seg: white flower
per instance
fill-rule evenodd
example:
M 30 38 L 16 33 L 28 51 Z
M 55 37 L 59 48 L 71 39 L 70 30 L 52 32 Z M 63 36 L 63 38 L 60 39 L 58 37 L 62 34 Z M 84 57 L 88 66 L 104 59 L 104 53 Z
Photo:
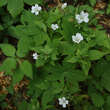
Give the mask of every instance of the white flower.
M 51 27 L 54 31 L 55 30 L 59 28 L 60 27 L 56 24 L 52 24 Z
M 75 37 L 74 35 L 72 35 L 72 39 L 75 43 L 79 43 L 83 40 L 83 36 L 79 33 L 76 33 Z
M 38 15 L 39 13 L 42 9 L 38 4 L 35 4 L 35 6 L 32 6 L 31 11 L 33 13 L 35 13 L 35 15 Z
M 33 53 L 32 57 L 33 55 L 33 59 L 37 60 L 39 55 L 37 53 Z
M 63 108 L 66 108 L 66 106 L 69 102 L 68 99 L 67 101 L 65 97 L 60 98 L 58 99 L 59 101 L 59 105 L 62 105 Z
M 83 22 L 88 23 L 89 21 L 88 15 L 89 16 L 87 12 L 86 14 L 83 10 L 81 13 L 76 15 L 76 18 L 79 24 Z
M 67 3 L 63 3 L 61 8 L 63 9 L 67 7 Z

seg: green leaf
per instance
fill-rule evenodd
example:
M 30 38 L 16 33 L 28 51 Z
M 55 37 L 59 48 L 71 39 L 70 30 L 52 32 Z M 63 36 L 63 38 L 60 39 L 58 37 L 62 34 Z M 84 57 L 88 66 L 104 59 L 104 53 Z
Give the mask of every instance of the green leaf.
M 69 80 L 69 81 L 73 82 L 73 80 L 77 82 L 80 81 L 84 81 L 86 79 L 86 75 L 84 74 L 85 73 L 79 70 L 74 70 L 76 69 L 72 70 L 65 70 L 65 75 Z
M 51 54 L 52 52 L 52 48 L 48 45 L 47 44 L 44 48 L 40 49 L 44 54 Z
M 97 60 L 104 56 L 106 53 L 96 50 L 90 50 L 88 54 L 90 60 Z
M 48 108 L 48 105 L 47 105 L 51 100 L 52 102 L 53 96 L 54 98 L 53 90 L 49 89 L 46 91 L 45 91 L 42 97 L 42 106 L 43 110 Z
M 8 103 L 4 101 L 1 105 L 1 108 L 4 109 L 8 106 Z
M 91 63 L 90 61 L 81 61 L 81 65 L 83 70 L 86 75 L 88 75 L 89 69 L 90 71 Z
M 67 16 L 63 18 L 62 29 L 63 27 L 63 35 L 66 40 L 72 41 L 72 36 L 76 30 L 73 29 L 74 25 L 73 22 L 69 21 L 69 19 L 74 19 L 70 16 Z
M 17 47 L 18 47 L 17 54 L 17 56 L 21 57 L 25 57 L 28 53 L 30 49 L 31 41 L 32 41 L 31 38 L 23 37 L 19 40 Z
M 21 22 L 24 24 L 28 24 L 32 25 L 32 24 L 38 27 L 44 31 L 46 32 L 47 30 L 47 28 L 45 24 L 44 24 L 42 19 L 40 18 L 37 17 L 39 16 L 34 16 L 33 14 L 28 11 L 24 11 L 21 17 Z
M 109 65 L 110 67 L 110 62 L 108 62 L 104 60 L 101 60 L 103 61 L 99 61 L 95 66 L 94 64 L 94 69 L 93 73 L 96 77 L 100 78 L 100 83 L 103 87 L 104 88 L 108 91 L 110 91 L 110 72 Z
M 16 69 L 16 64 L 17 66 L 16 59 L 12 58 L 6 58 L 8 59 L 4 60 L 3 64 L 0 66 L 0 70 L 2 73 L 2 71 L 7 73 L 5 74 L 11 74 L 12 75 L 13 74 L 13 70 Z
M 60 93 L 63 89 L 64 85 L 64 82 L 58 83 L 60 82 L 55 81 L 57 82 L 52 82 L 51 85 L 52 86 L 54 91 L 52 91 L 56 94 Z
M 0 0 L 0 7 L 1 7 L 7 4 L 7 0 Z
M 36 27 L 36 30 L 33 26 L 34 29 L 33 30 L 35 29 L 35 34 L 33 37 L 34 43 L 35 41 L 36 46 L 42 45 L 44 42 L 48 40 L 48 34 L 44 32 L 40 29 L 37 29 Z
M 93 93 L 92 95 L 91 93 L 91 98 L 93 103 L 96 107 L 100 107 L 104 105 L 104 99 L 102 95 L 98 93 Z
M 44 66 L 45 62 L 46 62 L 44 58 L 44 56 L 40 56 L 37 60 L 36 63 L 36 67 L 39 67 Z
M 26 31 L 26 26 L 22 25 L 18 25 L 15 27 L 13 26 L 9 27 L 8 31 L 11 35 L 13 37 L 17 39 L 19 39 L 23 37 L 27 37 L 29 33 Z
M 73 53 L 75 52 L 76 48 L 76 47 L 68 42 L 64 41 L 66 42 L 60 42 L 60 46 L 59 47 L 60 51 L 62 54 L 63 55 L 70 55 L 70 57 L 75 56 Z M 73 57 L 73 59 L 74 59 L 74 58 Z M 71 62 L 72 62 L 72 61 L 71 60 Z
M 29 61 L 26 60 L 24 61 L 20 64 L 20 69 L 23 74 L 30 78 L 34 77 L 33 76 L 33 73 L 32 66 Z
M 109 64 L 105 61 L 102 60 L 98 62 L 94 65 L 93 70 L 93 74 L 97 77 L 99 77 L 103 75 L 105 73 L 103 72 L 107 72 L 105 71 L 109 69 Z
M 95 39 L 94 43 L 95 41 L 97 45 L 105 47 L 109 49 L 110 49 L 110 40 L 107 35 L 105 31 L 96 30 L 95 33 Z
M 17 108 L 20 110 L 27 110 L 28 108 L 28 103 L 25 101 L 16 102 L 19 104 L 17 104 Z
M 93 6 L 96 4 L 96 0 L 89 0 L 89 1 L 92 7 Z
M 110 71 L 109 67 L 107 65 L 108 69 L 107 67 L 106 71 L 104 67 L 105 72 L 104 70 L 104 72 L 102 76 L 101 83 L 105 89 L 109 91 L 110 93 Z M 109 64 L 110 64 L 110 63 L 109 62 Z
M 0 101 L 5 100 L 6 96 L 6 94 L 1 94 L 0 97 Z
M 2 25 L 0 25 L 0 31 L 2 31 L 4 29 Z
M 81 90 L 80 89 L 78 82 L 74 81 L 75 80 L 71 81 L 68 80 L 67 84 L 68 88 L 67 88 L 70 94 L 73 94 Z
M 14 86 L 16 83 L 18 83 L 23 79 L 24 75 L 25 74 L 21 74 L 23 73 L 18 69 L 14 72 L 13 77 L 13 82 L 12 82 Z
M 110 5 L 109 3 L 106 11 L 107 14 L 110 14 Z
M 10 44 L 0 44 L 0 47 L 5 55 L 8 56 L 14 57 L 15 55 L 16 49 Z
M 13 17 L 15 17 L 20 14 L 23 9 L 24 5 L 23 0 L 8 0 L 8 5 L 7 6 L 8 10 Z
M 108 96 L 106 101 L 107 105 L 109 105 L 110 107 L 110 96 Z
M 62 13 L 58 10 L 60 9 L 55 8 L 57 9 L 54 11 L 53 10 L 49 12 L 49 15 L 46 22 L 49 26 L 50 25 L 55 22 L 59 20 L 62 16 Z
M 24 0 L 25 3 L 29 5 L 33 5 L 37 3 L 38 4 L 42 4 L 43 2 L 43 0 Z

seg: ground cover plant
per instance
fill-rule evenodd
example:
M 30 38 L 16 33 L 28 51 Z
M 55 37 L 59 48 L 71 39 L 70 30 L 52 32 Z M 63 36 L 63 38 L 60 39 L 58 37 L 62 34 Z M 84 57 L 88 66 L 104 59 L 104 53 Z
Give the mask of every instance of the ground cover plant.
M 110 38 L 108 32 L 110 26 L 108 22 L 106 25 L 104 21 L 108 21 L 109 16 L 110 12 L 110 1 L 82 0 L 19 0 L 0 0 L 0 110 L 66 110 L 110 110 Z M 100 20 L 101 16 L 103 19 Z

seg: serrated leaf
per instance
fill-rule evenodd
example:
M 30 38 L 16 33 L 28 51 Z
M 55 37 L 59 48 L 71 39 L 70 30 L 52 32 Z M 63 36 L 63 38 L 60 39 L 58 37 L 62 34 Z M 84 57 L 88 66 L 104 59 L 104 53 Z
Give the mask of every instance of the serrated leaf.
M 36 28 L 35 35 L 33 37 L 34 43 L 35 41 L 36 46 L 42 45 L 44 42 L 48 40 L 48 34 L 44 32 L 43 31 Z
M 38 27 L 44 31 L 46 32 L 47 30 L 47 28 L 45 24 L 44 24 L 42 19 L 40 18 L 37 17 L 39 16 L 34 16 L 33 14 L 28 11 L 24 11 L 21 17 L 21 22 L 24 24 L 28 24 L 32 25 L 32 24 Z
M 84 74 L 85 73 L 79 70 L 77 70 L 73 69 L 75 70 L 70 70 L 66 71 L 65 69 L 65 76 L 70 80 L 73 82 L 73 80 L 77 82 L 80 81 L 84 81 L 86 78 L 87 76 Z
M 16 49 L 10 44 L 0 44 L 0 47 L 5 55 L 8 56 L 14 57 L 15 55 Z
M 107 14 L 110 14 L 110 5 L 109 3 L 106 11 Z
M 4 29 L 2 25 L 0 25 L 0 31 L 2 31 Z
M 66 85 L 70 88 L 68 88 L 71 94 L 72 93 L 73 94 L 79 91 L 80 91 L 79 85 L 78 82 L 77 82 L 73 80 L 72 82 L 68 80 L 68 84 L 67 82 L 68 85 Z M 71 86 L 70 87 L 70 85 L 71 85 Z
M 44 56 L 40 56 L 36 61 L 36 67 L 39 67 L 44 66 L 45 62 L 46 62 L 44 58 L 42 57 Z
M 93 6 L 96 4 L 96 0 L 89 0 L 89 1 L 92 7 Z
M 17 106 L 18 104 L 17 108 L 20 110 L 27 110 L 28 108 L 28 104 L 25 100 L 21 102 L 18 102 Z
M 88 54 L 90 60 L 97 60 L 104 56 L 106 53 L 96 50 L 90 50 Z
M 97 62 L 94 66 L 93 70 L 93 74 L 97 77 L 99 77 L 104 74 L 104 73 L 107 69 L 108 67 L 109 69 L 109 66 L 106 61 L 100 60 L 102 61 Z
M 100 77 L 100 81 L 102 82 L 100 82 L 103 87 L 104 88 L 109 91 L 110 91 L 110 72 L 109 65 L 110 67 L 110 62 L 108 62 L 104 60 L 101 60 L 103 61 L 99 61 L 95 66 L 94 64 L 94 71 L 93 72 L 96 77 Z
M 2 72 L 3 71 L 7 73 L 5 74 L 9 74 L 12 75 L 13 74 L 13 70 L 16 68 L 17 62 L 16 64 L 16 59 L 12 58 L 6 58 L 8 59 L 4 60 L 3 64 L 0 66 L 0 71 Z
M 92 95 L 91 93 L 91 98 L 93 103 L 96 107 L 100 107 L 104 105 L 104 99 L 102 95 L 97 93 L 93 93 Z
M 47 109 L 48 107 L 48 105 L 47 104 L 52 100 L 54 96 L 53 91 L 50 90 L 52 89 L 47 89 L 49 90 L 45 91 L 42 97 L 42 107 L 43 109 Z
M 13 17 L 15 17 L 20 14 L 23 9 L 24 5 L 23 0 L 8 0 L 8 5 L 7 6 L 8 10 Z
M 94 43 L 95 41 L 97 45 L 105 47 L 109 49 L 110 49 L 110 39 L 108 38 L 106 33 L 104 32 L 106 31 L 101 31 L 97 30 L 96 29 L 95 34 L 96 37 Z
M 110 70 L 109 69 L 105 70 L 105 71 L 102 76 L 101 82 L 103 86 L 106 90 L 110 91 Z
M 54 91 L 52 91 L 56 94 L 60 93 L 63 89 L 64 85 L 64 82 L 58 83 L 60 82 L 53 82 L 51 86 L 53 87 Z
M 25 3 L 29 5 L 33 5 L 37 3 L 38 4 L 42 4 L 43 2 L 43 0 L 24 0 Z
M 28 53 L 30 49 L 31 41 L 32 41 L 31 38 L 23 37 L 19 40 L 17 47 L 18 47 L 17 52 L 17 56 L 21 57 L 25 57 Z
M 50 25 L 55 22 L 59 20 L 62 16 L 62 13 L 58 10 L 60 9 L 55 8 L 57 9 L 54 11 L 53 10 L 49 12 L 49 14 L 46 22 L 49 26 Z
M 74 52 L 75 52 L 76 48 L 76 47 L 68 42 L 60 42 L 60 44 L 59 48 L 62 54 L 65 55 L 70 55 L 70 57 L 72 57 Z M 72 62 L 72 61 L 71 60 L 71 62 Z
M 11 35 L 13 37 L 17 39 L 19 39 L 23 37 L 28 36 L 28 34 L 26 30 L 25 31 L 26 26 L 22 25 L 18 25 L 15 27 L 13 26 L 9 27 L 8 31 Z
M 20 65 L 20 69 L 23 74 L 30 78 L 34 77 L 33 76 L 33 72 L 31 63 L 28 61 L 27 60 L 23 61 Z
M 108 96 L 106 101 L 107 105 L 109 105 L 110 107 L 110 96 Z
M 90 71 L 91 63 L 90 61 L 81 61 L 81 66 L 86 76 L 87 74 L 88 76 L 89 69 Z
M 67 16 L 63 18 L 62 26 L 63 30 L 63 35 L 66 40 L 72 41 L 72 35 L 73 35 L 75 30 L 73 29 L 74 25 L 73 22 L 70 22 L 69 19 L 71 19 L 71 16 Z M 68 31 L 68 29 L 69 29 L 69 30 Z
M 1 7 L 7 4 L 7 0 L 0 0 L 0 7 Z
M 18 83 L 23 79 L 24 75 L 18 68 L 14 73 L 13 76 L 13 82 L 12 82 L 14 86 L 17 82 Z

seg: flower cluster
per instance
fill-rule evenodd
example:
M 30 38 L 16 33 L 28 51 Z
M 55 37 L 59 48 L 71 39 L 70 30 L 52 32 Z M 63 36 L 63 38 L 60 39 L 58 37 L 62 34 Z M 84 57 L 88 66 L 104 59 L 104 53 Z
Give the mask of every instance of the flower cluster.
M 51 27 L 54 31 L 55 30 L 59 28 L 60 27 L 56 24 L 52 24 Z
M 36 6 L 32 6 L 31 11 L 33 13 L 36 15 L 39 15 L 39 12 L 43 9 L 37 4 L 34 5 Z
M 89 21 L 88 15 L 89 16 L 87 12 L 86 14 L 83 10 L 81 13 L 76 15 L 76 19 L 79 24 L 83 22 L 88 23 Z M 83 40 L 83 35 L 82 37 L 81 33 L 76 33 L 76 35 L 72 35 L 72 41 L 78 44 Z M 69 101 L 65 99 L 67 98 L 63 97 L 58 99 L 59 103 L 59 105 L 60 105 L 64 108 L 66 108 L 67 104 L 69 104 Z M 42 8 L 39 6 L 38 5 L 37 3 L 35 6 L 32 6 L 32 11 L 31 12 L 36 14 L 34 15 L 38 15 Z M 58 24 L 51 24 L 51 27 L 54 31 L 58 29 L 59 28 Z M 32 57 L 33 55 L 33 59 L 37 60 L 39 55 L 37 53 L 33 53 Z M 67 7 L 67 3 L 63 3 L 61 7 L 63 9 L 65 9 Z
M 83 11 L 81 11 L 81 13 L 76 15 L 76 19 L 79 24 L 83 22 L 88 23 L 89 21 L 89 17 L 88 19 L 89 14 Z M 72 35 L 72 41 L 76 43 L 80 43 L 83 39 L 83 37 L 80 33 L 76 33 L 76 35 Z M 42 9 L 38 4 L 35 4 L 35 6 L 32 6 L 32 8 L 31 12 L 34 13 L 36 14 L 34 15 L 38 15 L 39 13 Z M 59 28 L 58 24 L 52 24 L 51 27 L 54 31 L 58 29 Z M 67 3 L 63 3 L 61 7 L 63 9 L 67 7 Z M 37 57 L 37 54 L 34 54 L 33 58 L 34 56 L 34 59 L 37 59 L 38 55 Z
M 66 106 L 69 102 L 68 99 L 67 101 L 65 97 L 60 98 L 58 99 L 59 101 L 59 105 L 62 105 L 63 108 L 66 108 Z
M 72 35 L 72 38 L 73 42 L 78 43 L 79 43 L 83 40 L 83 36 L 79 33 L 76 33 L 76 35 Z
M 61 7 L 63 9 L 67 7 L 67 3 L 63 3 Z
M 81 13 L 76 15 L 76 20 L 77 20 L 79 24 L 83 22 L 88 23 L 89 21 L 88 15 L 89 17 L 88 13 L 87 13 L 83 11 L 81 11 Z
M 33 59 L 37 60 L 39 55 L 37 53 L 33 53 L 32 57 L 33 55 Z

